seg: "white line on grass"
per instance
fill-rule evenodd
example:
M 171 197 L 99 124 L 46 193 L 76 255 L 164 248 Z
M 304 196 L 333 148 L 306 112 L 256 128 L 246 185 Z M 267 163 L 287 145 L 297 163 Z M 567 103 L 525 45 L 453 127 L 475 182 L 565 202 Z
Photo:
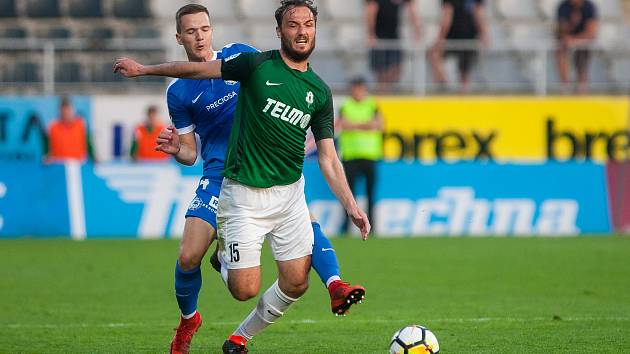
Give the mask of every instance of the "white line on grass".
M 472 323 L 495 322 L 549 322 L 588 322 L 603 321 L 630 322 L 630 317 L 563 317 L 557 320 L 552 317 L 481 317 L 477 318 L 453 318 L 427 319 L 423 320 L 423 324 L 440 323 Z M 15 323 L 2 325 L 2 327 L 12 329 L 54 329 L 77 328 L 116 328 L 139 327 L 173 326 L 173 323 L 157 322 L 152 323 L 146 322 L 121 322 L 119 323 L 69 323 L 47 324 L 33 324 Z M 286 321 L 281 323 L 292 325 L 311 324 L 315 325 L 320 324 L 329 324 L 338 322 L 342 319 L 319 320 L 306 319 Z M 351 319 L 352 323 L 364 323 L 368 324 L 375 323 L 404 323 L 408 322 L 407 320 L 383 319 L 359 320 Z M 211 322 L 210 325 L 217 326 L 235 326 L 241 323 L 234 321 L 226 322 Z

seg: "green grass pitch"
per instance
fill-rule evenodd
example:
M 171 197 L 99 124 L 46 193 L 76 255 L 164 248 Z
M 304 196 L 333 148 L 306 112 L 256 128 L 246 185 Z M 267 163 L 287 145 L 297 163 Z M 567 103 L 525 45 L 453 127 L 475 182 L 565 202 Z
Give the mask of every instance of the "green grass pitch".
M 349 316 L 337 319 L 330 313 L 328 294 L 313 271 L 309 292 L 280 320 L 249 343 L 251 353 L 386 353 L 391 335 L 405 324 L 421 324 L 429 327 L 437 335 L 444 353 L 630 353 L 630 237 L 589 237 L 559 239 L 525 238 L 479 238 L 372 239 L 366 242 L 355 239 L 334 239 L 345 279 L 363 284 L 367 290 L 366 302 L 353 308 Z M 0 242 L 0 353 L 166 353 L 178 319 L 178 312 L 172 289 L 173 269 L 179 243 L 173 240 L 149 241 L 122 241 L 17 240 Z M 192 343 L 192 353 L 218 353 L 225 338 L 248 313 L 256 302 L 239 303 L 231 298 L 215 272 L 204 261 L 200 309 L 205 321 Z M 275 268 L 267 251 L 264 256 L 264 288 L 275 279 Z

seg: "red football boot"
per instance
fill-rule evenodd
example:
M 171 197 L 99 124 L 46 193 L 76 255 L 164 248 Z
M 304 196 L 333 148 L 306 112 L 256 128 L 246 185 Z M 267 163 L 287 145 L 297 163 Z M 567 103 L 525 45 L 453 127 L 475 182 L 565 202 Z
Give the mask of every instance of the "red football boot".
M 357 303 L 361 303 L 365 296 L 365 288 L 359 285 L 355 285 L 351 286 L 350 284 L 337 279 L 331 283 L 328 288 L 331 299 L 331 304 L 332 312 L 336 315 L 345 315 L 351 306 Z
M 188 354 L 189 352 L 190 344 L 193 336 L 198 330 L 202 323 L 202 319 L 198 311 L 197 311 L 194 316 L 188 319 L 181 318 L 179 326 L 176 329 L 176 333 L 171 343 L 170 348 L 170 354 Z

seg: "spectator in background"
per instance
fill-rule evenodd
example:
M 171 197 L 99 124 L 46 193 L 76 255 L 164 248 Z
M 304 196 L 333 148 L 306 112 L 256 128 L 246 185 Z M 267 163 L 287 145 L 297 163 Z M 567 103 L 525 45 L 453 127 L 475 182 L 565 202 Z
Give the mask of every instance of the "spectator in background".
M 590 51 L 588 47 L 596 38 L 598 26 L 598 19 L 597 10 L 594 4 L 589 0 L 565 0 L 560 3 L 557 13 L 557 36 L 559 43 L 556 54 L 560 79 L 563 86 L 562 91 L 568 92 L 569 76 L 569 54 L 573 51 L 573 58 L 577 73 L 578 81 L 577 93 L 584 93 L 587 91 L 588 79 L 588 68 L 590 60 Z
M 357 78 L 351 81 L 350 89 L 351 97 L 344 102 L 340 109 L 339 125 L 341 130 L 339 142 L 342 161 L 349 185 L 356 198 L 356 183 L 357 177 L 365 177 L 366 186 L 368 219 L 373 220 L 374 190 L 377 175 L 376 164 L 383 156 L 383 121 L 379 113 L 376 101 L 373 97 L 369 96 L 365 79 Z M 347 215 L 341 232 L 346 232 L 348 224 Z
M 48 162 L 60 162 L 70 160 L 86 161 L 88 158 L 95 161 L 90 136 L 83 118 L 75 114 L 74 108 L 68 98 L 62 98 L 60 106 L 59 117 L 50 124 L 46 138 L 46 143 L 45 160 Z
M 420 22 L 415 10 L 414 4 L 414 0 L 367 0 L 366 10 L 365 14 L 368 32 L 368 45 L 370 49 L 370 65 L 372 70 L 375 74 L 379 85 L 379 91 L 387 91 L 391 90 L 391 86 L 399 81 L 401 72 L 402 51 L 398 42 L 400 36 L 399 32 L 400 10 L 403 7 L 408 14 L 410 22 L 413 28 L 413 34 L 416 40 L 420 41 L 421 31 Z
M 437 39 L 428 52 L 428 56 L 432 69 L 434 83 L 444 86 L 447 82 L 443 64 L 444 56 L 456 56 L 460 82 L 460 93 L 468 92 L 469 88 L 471 71 L 477 59 L 477 45 L 474 41 L 481 40 L 482 44 L 486 45 L 488 41 L 484 12 L 483 0 L 442 0 L 440 27 Z M 468 43 L 461 42 L 462 48 L 448 48 L 444 49 L 446 41 L 469 41 Z
M 156 162 L 168 160 L 170 156 L 164 152 L 156 150 L 156 140 L 162 130 L 167 127 L 159 121 L 158 114 L 158 109 L 155 105 L 148 106 L 146 121 L 142 124 L 137 126 L 135 130 L 131 146 L 130 153 L 132 160 L 142 162 Z

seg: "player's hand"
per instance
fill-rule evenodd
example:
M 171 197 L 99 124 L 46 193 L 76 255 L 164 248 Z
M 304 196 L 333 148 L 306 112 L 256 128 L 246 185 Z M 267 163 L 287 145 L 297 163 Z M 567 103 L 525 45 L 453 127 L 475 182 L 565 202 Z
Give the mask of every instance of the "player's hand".
M 160 151 L 164 152 L 168 154 L 175 155 L 181 150 L 181 145 L 178 132 L 176 128 L 172 125 L 162 130 L 156 140 L 156 151 Z
M 362 239 L 366 241 L 371 230 L 371 226 L 367 216 L 363 210 L 357 208 L 353 211 L 348 211 L 348 215 L 351 219 L 354 224 L 360 229 Z
M 113 72 L 122 74 L 125 78 L 130 78 L 144 75 L 144 66 L 137 62 L 131 59 L 122 57 L 124 58 L 118 58 L 115 62 L 113 68 Z

